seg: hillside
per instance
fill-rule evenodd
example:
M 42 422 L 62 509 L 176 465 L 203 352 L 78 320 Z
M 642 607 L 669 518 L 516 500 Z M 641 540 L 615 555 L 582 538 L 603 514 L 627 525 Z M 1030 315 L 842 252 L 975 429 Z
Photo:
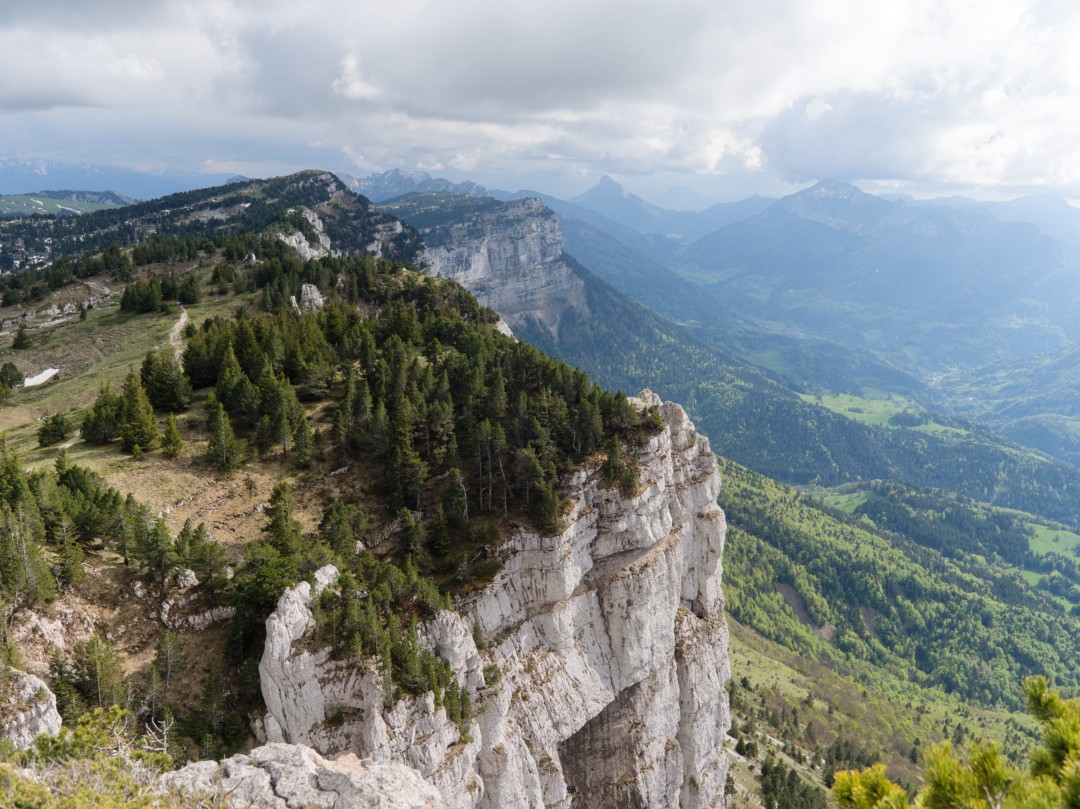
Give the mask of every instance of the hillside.
M 71 191 L 43 191 L 33 194 L 0 196 L 0 217 L 18 217 L 37 214 L 38 215 L 76 216 L 91 211 L 130 204 L 134 201 L 124 196 L 109 191 L 101 192 Z
M 795 484 L 835 485 L 858 480 L 893 479 L 915 486 L 941 488 L 980 500 L 1038 513 L 1073 526 L 1080 522 L 1073 491 L 1080 490 L 1080 472 L 1027 449 L 974 424 L 941 416 L 921 415 L 905 427 L 903 419 L 868 423 L 800 396 L 779 381 L 726 350 L 695 338 L 721 339 L 714 332 L 693 334 L 621 295 L 569 256 L 559 256 L 564 241 L 553 215 L 537 201 L 526 207 L 522 201 L 494 204 L 457 196 L 404 197 L 389 208 L 407 220 L 421 216 L 423 238 L 434 245 L 455 244 L 452 262 L 440 257 L 440 246 L 424 254 L 426 261 L 437 260 L 437 271 L 460 281 L 510 320 L 516 335 L 580 368 L 608 387 L 631 391 L 650 386 L 682 402 L 725 456 L 776 479 Z M 648 280 L 648 265 L 626 264 L 627 283 L 644 292 L 657 287 Z M 867 372 L 890 378 L 887 367 L 867 362 Z M 613 261 L 604 261 L 607 274 L 618 272 Z M 598 240 L 597 258 L 608 243 Z M 901 372 L 893 371 L 892 380 L 904 380 Z
M 213 239 L 190 235 L 203 204 L 247 216 L 232 196 L 167 208 L 144 241 L 73 259 L 40 298 L 40 317 L 18 318 L 20 346 L 3 357 L 29 370 L 58 361 L 64 371 L 45 386 L 11 390 L 1 512 L 28 525 L 27 533 L 8 532 L 0 585 L 23 630 L 5 637 L 5 658 L 36 671 L 56 693 L 56 707 L 69 726 L 93 708 L 120 705 L 142 726 L 168 725 L 172 741 L 161 749 L 176 761 L 230 753 L 259 741 L 304 741 L 330 753 L 293 719 L 316 711 L 315 701 L 275 696 L 275 682 L 306 656 L 283 655 L 272 615 L 284 591 L 317 583 L 322 597 L 308 604 L 311 636 L 323 659 L 371 677 L 363 706 L 332 708 L 315 723 L 334 740 L 357 711 L 406 740 L 400 717 L 438 726 L 439 753 L 469 766 L 452 772 L 428 757 L 424 746 L 350 746 L 349 750 L 405 763 L 439 787 L 448 806 L 523 805 L 537 789 L 655 802 L 709 803 L 725 783 L 726 633 L 718 585 L 722 522 L 713 502 L 718 484 L 713 457 L 678 406 L 605 392 L 582 374 L 495 330 L 496 316 L 455 284 L 367 253 L 337 256 L 331 225 L 320 229 L 300 206 L 262 219 L 259 231 L 217 217 Z M 517 587 L 523 577 L 554 593 L 545 547 L 555 545 L 552 558 L 573 559 L 579 582 L 559 599 L 586 618 L 636 638 L 636 617 L 615 610 L 628 596 L 651 605 L 648 644 L 613 643 L 605 660 L 595 657 L 601 639 L 584 639 L 581 655 L 568 654 L 559 634 L 544 637 L 550 604 Z M 636 722 L 664 718 L 634 745 L 599 754 L 594 737 L 611 721 Z M 589 695 L 551 726 L 529 735 L 511 729 L 551 714 L 576 688 Z M 341 222 L 359 203 L 318 202 L 316 222 Z M 92 309 L 84 298 L 66 318 L 55 294 L 74 301 L 92 283 L 98 296 Z M 652 515 L 640 525 L 607 526 L 636 510 Z M 675 658 L 688 678 L 682 686 L 664 668 Z M 694 587 L 702 588 L 692 613 L 679 608 Z M 491 769 L 506 748 L 517 763 Z M 567 654 L 561 674 L 554 667 L 554 650 Z M 302 190 L 311 174 L 282 183 Z M 633 705 L 615 704 L 619 694 L 634 692 Z M 686 751 L 665 744 L 678 736 Z
M 352 194 L 333 174 L 312 171 L 270 180 L 240 182 L 225 186 L 181 193 L 121 208 L 95 211 L 87 216 L 0 221 L 0 259 L 21 270 L 41 268 L 59 257 L 80 255 L 86 251 L 102 251 L 113 243 L 129 245 L 155 234 L 180 238 L 207 239 L 238 233 L 259 233 L 274 226 L 283 234 L 301 234 L 295 245 L 303 258 L 327 255 L 331 241 L 336 252 L 370 252 L 396 260 L 412 260 L 419 246 L 415 233 L 402 227 L 396 219 L 377 214 L 366 199 Z M 300 214 L 299 207 L 306 207 L 308 214 Z

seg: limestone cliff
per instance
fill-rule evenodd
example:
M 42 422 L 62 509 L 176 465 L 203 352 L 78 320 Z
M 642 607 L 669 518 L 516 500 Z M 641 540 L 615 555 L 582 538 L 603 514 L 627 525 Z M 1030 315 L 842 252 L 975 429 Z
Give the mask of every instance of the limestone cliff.
M 505 566 L 490 585 L 461 604 L 459 613 L 442 612 L 422 629 L 426 643 L 452 665 L 461 685 L 472 694 L 476 717 L 463 735 L 430 694 L 388 704 L 376 669 L 333 658 L 327 649 L 310 648 L 312 586 L 305 583 L 283 595 L 267 624 L 267 643 L 260 669 L 267 739 L 310 745 L 325 755 L 346 753 L 409 764 L 440 791 L 448 807 L 721 807 L 727 764 L 722 742 L 729 724 L 727 700 L 727 635 L 720 584 L 725 522 L 715 500 L 721 483 L 712 452 L 677 404 L 660 405 L 666 426 L 640 450 L 640 488 L 627 498 L 600 478 L 595 467 L 582 469 L 564 483 L 563 493 L 572 504 L 561 532 L 551 536 L 517 530 L 500 550 Z M 335 586 L 336 569 L 320 570 L 314 590 Z M 474 622 L 488 640 L 486 651 L 477 650 L 473 637 Z M 660 403 L 647 391 L 646 403 Z
M 556 337 L 561 318 L 569 309 L 587 315 L 584 284 L 565 260 L 563 253 L 563 236 L 555 216 L 539 199 L 530 198 L 510 202 L 470 214 L 462 221 L 425 228 L 421 230 L 426 246 L 420 260 L 428 272 L 454 279 L 472 292 L 482 304 L 496 310 L 513 330 L 530 318 L 535 320 Z

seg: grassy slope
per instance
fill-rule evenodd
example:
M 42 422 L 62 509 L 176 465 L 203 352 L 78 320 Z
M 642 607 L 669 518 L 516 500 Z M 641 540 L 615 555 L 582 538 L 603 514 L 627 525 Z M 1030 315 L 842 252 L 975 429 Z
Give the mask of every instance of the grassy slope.
M 77 438 L 81 411 L 92 402 L 100 385 L 107 381 L 117 391 L 130 369 L 137 372 L 147 350 L 165 345 L 180 313 L 132 315 L 110 306 L 89 310 L 86 322 L 75 316 L 31 321 L 32 348 L 16 352 L 8 345 L 0 354 L 0 362 L 12 360 L 28 375 L 48 367 L 62 367 L 62 374 L 42 386 L 15 390 L 11 403 L 0 409 L 0 428 L 6 441 L 18 451 L 25 465 L 32 468 L 53 463 L 61 446 L 37 447 L 37 420 L 44 414 L 67 412 L 75 431 L 66 446 L 71 461 L 98 471 L 122 493 L 131 492 L 155 514 L 163 514 L 174 536 L 186 519 L 204 523 L 235 559 L 247 543 L 258 536 L 266 520 L 261 508 L 276 483 L 287 479 L 297 492 L 298 518 L 306 531 L 315 529 L 323 509 L 340 495 L 340 487 L 354 482 L 312 474 L 298 475 L 293 467 L 271 459 L 250 465 L 240 475 L 224 476 L 211 472 L 201 457 L 208 436 L 199 403 L 177 418 L 187 445 L 179 460 L 167 460 L 158 449 L 137 461 L 119 452 L 117 445 L 93 446 Z M 144 616 L 148 605 L 128 596 L 135 577 L 112 551 L 95 551 L 87 554 L 88 580 L 76 590 L 68 590 L 57 607 L 72 608 L 89 616 L 103 631 L 112 633 L 128 674 L 141 683 L 153 661 L 161 624 Z M 202 684 L 212 671 L 227 681 L 236 674 L 225 670 L 228 625 L 219 625 L 201 633 L 179 632 L 184 654 L 178 703 L 197 707 Z M 193 324 L 216 314 L 229 315 L 248 300 L 231 294 L 223 297 L 204 295 L 203 301 L 187 308 Z M 38 667 L 48 667 L 44 650 L 28 648 L 24 656 Z M 54 296 L 42 303 L 42 308 L 55 301 Z
M 733 738 L 756 738 L 760 750 L 754 761 L 732 755 L 736 794 L 732 807 L 758 807 L 762 805 L 755 775 L 767 751 L 796 767 L 809 782 L 823 784 L 823 767 L 813 765 L 813 757 L 843 737 L 887 764 L 891 778 L 910 785 L 921 782 L 921 752 L 930 744 L 952 738 L 959 723 L 966 729 L 965 740 L 1015 740 L 1008 748 L 1016 755 L 1034 741 L 1033 724 L 1026 714 L 976 708 L 936 691 L 897 681 L 881 690 L 861 684 L 835 667 L 816 662 L 766 638 L 748 626 L 729 617 Z M 801 762 L 782 752 L 785 740 L 804 755 Z M 788 721 L 776 722 L 776 716 L 798 717 L 798 730 Z
M 947 690 L 986 707 L 1017 707 L 1021 677 L 1044 671 L 1067 689 L 1076 689 L 1077 620 L 1053 608 L 1044 597 L 1026 591 L 1009 570 L 944 558 L 937 553 L 815 508 L 793 491 L 728 462 L 721 461 L 726 483 L 719 499 L 728 515 L 729 529 L 725 560 L 725 589 L 731 614 L 778 644 L 851 677 L 881 696 L 901 697 L 913 682 L 933 691 Z M 787 597 L 776 587 L 780 582 L 790 587 Z M 793 594 L 803 605 L 791 605 Z M 804 608 L 810 620 L 798 618 Z

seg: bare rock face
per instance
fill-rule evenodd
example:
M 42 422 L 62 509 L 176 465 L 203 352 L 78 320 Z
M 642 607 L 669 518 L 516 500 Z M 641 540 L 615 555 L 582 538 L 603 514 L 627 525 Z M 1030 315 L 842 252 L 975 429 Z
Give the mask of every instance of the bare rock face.
M 423 780 L 417 772 L 397 763 L 362 760 L 350 754 L 329 761 L 308 747 L 284 744 L 270 744 L 254 749 L 249 755 L 237 755 L 221 762 L 205 761 L 194 763 L 160 778 L 160 784 L 167 790 L 192 795 L 205 795 L 224 800 L 227 806 L 250 809 L 439 809 L 444 806 L 438 791 Z
M 308 744 L 328 755 L 346 752 L 408 764 L 440 790 L 447 807 L 721 807 L 728 763 L 721 743 L 730 724 L 725 686 L 728 679 L 727 634 L 720 583 L 725 522 L 715 502 L 721 481 L 707 440 L 697 435 L 681 406 L 661 404 L 665 427 L 641 448 L 639 490 L 626 499 L 590 469 L 578 471 L 563 489 L 573 504 L 562 531 L 553 537 L 519 529 L 503 547 L 505 566 L 492 583 L 461 606 L 461 613 L 441 613 L 423 627 L 423 641 L 451 664 L 477 709 L 464 736 L 430 694 L 386 706 L 382 681 L 374 667 L 332 659 L 328 651 L 301 644 L 311 626 L 312 588 L 305 583 L 285 594 L 267 624 L 266 651 L 260 667 L 267 739 Z M 481 654 L 472 637 L 475 622 L 489 641 Z M 323 569 L 315 589 L 332 585 L 336 570 Z M 643 404 L 660 404 L 652 393 L 642 392 Z
M 304 283 L 301 288 L 301 293 L 300 308 L 305 311 L 317 311 L 323 308 L 325 304 L 325 300 L 317 286 L 309 283 Z
M 61 727 L 62 721 L 57 709 L 55 696 L 41 679 L 34 675 L 7 668 L 7 681 L 3 689 L 7 695 L 0 709 L 0 738 L 9 739 L 18 750 L 25 750 L 31 747 L 37 734 L 56 735 Z
M 339 251 L 333 250 L 330 239 L 326 232 L 325 225 L 317 214 L 306 207 L 293 209 L 289 212 L 297 210 L 310 226 L 310 231 L 309 235 L 296 231 L 278 234 L 278 238 L 296 251 L 303 260 L 319 259 L 331 255 L 338 255 Z
M 12 636 L 17 643 L 23 660 L 31 671 L 42 673 L 48 672 L 50 659 L 54 653 L 65 653 L 71 650 L 77 642 L 93 635 L 94 625 L 92 617 L 82 608 L 76 605 L 66 604 L 60 601 L 41 611 L 21 610 L 13 617 Z
M 560 320 L 570 310 L 586 315 L 587 307 L 584 283 L 564 260 L 563 237 L 555 216 L 539 199 L 531 198 L 509 202 L 495 209 L 475 213 L 462 223 L 434 227 L 423 231 L 426 248 L 421 260 L 429 273 L 451 278 L 469 289 L 483 305 L 496 309 L 512 330 L 531 318 L 538 321 L 556 338 Z

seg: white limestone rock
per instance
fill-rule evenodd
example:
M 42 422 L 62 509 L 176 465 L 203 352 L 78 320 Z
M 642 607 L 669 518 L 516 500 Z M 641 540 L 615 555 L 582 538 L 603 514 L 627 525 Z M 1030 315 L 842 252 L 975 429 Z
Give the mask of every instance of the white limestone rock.
M 325 230 L 325 226 L 318 214 L 307 208 L 301 207 L 297 209 L 292 209 L 290 213 L 298 211 L 310 225 L 312 232 L 310 236 L 298 231 L 287 233 L 279 233 L 278 238 L 294 250 L 304 260 L 320 259 L 331 255 L 335 256 L 340 255 L 340 251 L 332 249 L 331 241 Z
M 722 806 L 727 760 L 722 741 L 730 724 L 725 686 L 728 679 L 727 635 L 720 584 L 725 522 L 715 501 L 721 484 L 713 455 L 678 404 L 659 405 L 666 426 L 640 449 L 640 486 L 627 499 L 592 470 L 580 470 L 564 483 L 563 493 L 572 504 L 561 533 L 551 537 L 520 529 L 501 548 L 504 567 L 491 584 L 462 604 L 460 613 L 441 613 L 422 627 L 421 640 L 449 662 L 477 708 L 465 742 L 430 694 L 385 706 L 382 680 L 373 666 L 356 666 L 299 643 L 311 624 L 311 588 L 304 583 L 285 594 L 267 624 L 266 652 L 260 666 L 267 738 L 311 745 L 325 754 L 349 753 L 408 764 L 439 789 L 448 808 L 676 806 L 690 808 Z M 483 665 L 497 664 L 502 674 L 494 685 L 484 683 Z M 471 636 L 474 621 L 489 641 L 481 656 Z M 639 397 L 641 406 L 660 403 L 647 390 Z M 320 586 L 333 586 L 334 573 L 319 577 Z
M 325 300 L 317 286 L 309 283 L 304 283 L 301 288 L 301 298 L 299 304 L 300 309 L 304 311 L 317 311 L 322 309 L 325 304 Z
M 43 675 L 48 671 L 50 658 L 56 653 L 65 653 L 74 648 L 75 644 L 93 634 L 94 622 L 91 616 L 80 606 L 58 601 L 39 611 L 26 609 L 17 611 L 12 621 L 11 635 L 18 645 L 20 655 L 28 670 Z
M 434 227 L 423 231 L 426 248 L 420 261 L 428 273 L 452 278 L 470 290 L 482 304 L 497 310 L 507 331 L 521 327 L 530 319 L 540 323 L 555 337 L 562 317 L 571 310 L 583 315 L 588 314 L 584 283 L 564 259 L 562 234 L 555 216 L 537 197 L 509 202 L 497 209 L 475 213 L 462 223 Z
M 234 617 L 236 610 L 232 605 L 224 605 L 199 609 L 201 599 L 198 593 L 193 592 L 183 595 L 179 595 L 165 599 L 162 603 L 159 615 L 161 622 L 168 628 L 174 630 L 202 631 L 212 624 L 228 620 Z
M 424 780 L 416 771 L 397 763 L 362 760 L 349 753 L 331 761 L 308 747 L 285 744 L 269 744 L 252 750 L 250 754 L 234 756 L 221 762 L 207 761 L 197 762 L 161 777 L 159 783 L 165 790 L 192 795 L 205 795 L 224 800 L 227 806 L 247 809 L 397 809 L 441 809 L 444 805 L 438 791 Z
M 196 575 L 193 570 L 186 568 L 179 571 L 174 575 L 171 583 L 174 588 L 182 589 L 186 589 L 198 586 L 199 582 Z
M 0 686 L 0 691 L 6 694 L 0 710 L 0 737 L 10 740 L 19 751 L 32 747 L 35 737 L 40 734 L 57 735 L 63 723 L 57 709 L 55 696 L 42 680 L 35 675 L 22 672 L 13 668 L 7 668 L 7 682 Z

